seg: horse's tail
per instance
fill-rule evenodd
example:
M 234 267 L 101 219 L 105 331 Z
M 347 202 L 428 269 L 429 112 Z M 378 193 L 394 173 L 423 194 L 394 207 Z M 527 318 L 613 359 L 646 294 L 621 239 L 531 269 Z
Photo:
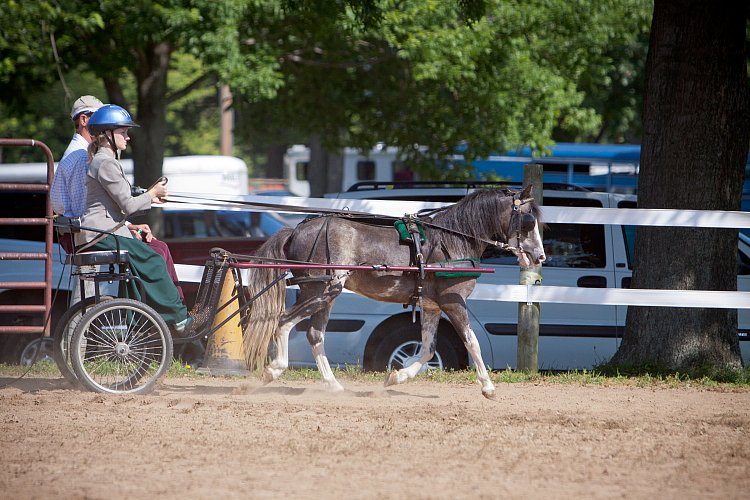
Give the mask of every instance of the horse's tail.
M 248 322 L 243 337 L 243 343 L 247 365 L 251 371 L 265 366 L 268 354 L 269 343 L 277 337 L 279 329 L 279 321 L 284 309 L 285 300 L 286 280 L 281 279 L 266 291 L 260 294 L 250 306 Z M 284 249 L 286 242 L 293 232 L 293 228 L 284 228 L 276 233 L 255 252 L 255 256 L 274 259 L 285 259 L 286 255 Z M 256 268 L 250 268 L 249 272 L 246 290 L 250 299 L 258 294 L 276 278 L 283 271 L 278 269 Z

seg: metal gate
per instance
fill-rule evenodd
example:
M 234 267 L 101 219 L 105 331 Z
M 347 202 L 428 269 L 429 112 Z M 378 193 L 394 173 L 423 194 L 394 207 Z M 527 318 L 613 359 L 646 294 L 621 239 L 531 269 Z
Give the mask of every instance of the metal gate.
M 0 304 L 0 313 L 29 313 L 42 315 L 42 326 L 23 326 L 19 325 L 5 326 L 0 326 L 0 333 L 44 333 L 44 336 L 50 336 L 51 321 L 47 321 L 52 305 L 52 272 L 53 226 L 52 211 L 49 193 L 54 173 L 54 162 L 52 154 L 47 145 L 42 142 L 31 139 L 0 139 L 0 147 L 15 146 L 38 147 L 45 153 L 47 165 L 47 179 L 46 184 L 0 183 L 0 196 L 5 192 L 13 191 L 46 192 L 46 205 L 45 218 L 0 218 L 0 225 L 12 225 L 45 226 L 45 253 L 17 252 L 0 252 L 0 260 L 40 260 L 45 262 L 44 281 L 34 282 L 12 282 L 0 281 L 0 289 L 13 290 L 43 290 L 43 304 Z

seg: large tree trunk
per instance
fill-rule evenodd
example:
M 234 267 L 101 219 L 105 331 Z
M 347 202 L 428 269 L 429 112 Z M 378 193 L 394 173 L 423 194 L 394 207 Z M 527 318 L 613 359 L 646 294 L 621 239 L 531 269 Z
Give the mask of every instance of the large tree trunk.
M 656 0 L 647 62 L 644 104 L 644 125 L 639 182 L 639 208 L 738 210 L 750 137 L 745 45 L 746 7 L 742 2 L 719 2 L 695 0 Z M 732 309 L 629 307 L 623 343 L 612 361 L 617 364 L 653 365 L 680 371 L 707 365 L 723 368 L 739 368 L 741 361 L 737 332 L 737 311 Z M 637 231 L 632 284 L 634 288 L 692 290 L 737 290 L 737 230 L 700 229 L 665 227 L 639 227 Z
M 280 143 L 282 144 L 275 144 L 268 147 L 266 151 L 267 161 L 265 168 L 265 177 L 275 179 L 282 179 L 284 176 L 284 157 L 288 144 Z
M 147 46 L 138 56 L 138 62 L 134 72 L 137 80 L 138 107 L 136 121 L 142 127 L 133 131 L 132 151 L 134 164 L 134 179 L 136 185 L 146 188 L 150 186 L 161 176 L 165 149 L 167 95 L 167 76 L 171 54 L 171 47 L 166 41 L 155 45 Z M 147 215 L 147 220 L 157 236 L 161 234 L 161 221 L 153 211 Z

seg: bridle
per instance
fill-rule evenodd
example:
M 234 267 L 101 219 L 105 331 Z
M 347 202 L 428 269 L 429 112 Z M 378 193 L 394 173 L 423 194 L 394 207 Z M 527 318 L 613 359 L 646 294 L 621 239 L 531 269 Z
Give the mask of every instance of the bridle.
M 520 192 L 505 190 L 506 195 L 513 197 L 511 218 L 510 218 L 507 233 L 507 239 L 511 240 L 511 234 L 515 233 L 517 247 L 509 244 L 509 243 L 477 237 L 454 229 L 445 227 L 430 221 L 424 219 L 424 217 L 431 216 L 438 212 L 446 209 L 448 207 L 442 207 L 434 209 L 427 209 L 417 212 L 416 216 L 424 226 L 431 227 L 447 232 L 485 243 L 496 247 L 505 251 L 509 251 L 518 257 L 523 250 L 521 247 L 521 233 L 527 233 L 533 230 L 536 223 L 536 219 L 534 215 L 530 213 L 520 213 L 520 207 L 533 201 L 533 198 L 520 198 Z

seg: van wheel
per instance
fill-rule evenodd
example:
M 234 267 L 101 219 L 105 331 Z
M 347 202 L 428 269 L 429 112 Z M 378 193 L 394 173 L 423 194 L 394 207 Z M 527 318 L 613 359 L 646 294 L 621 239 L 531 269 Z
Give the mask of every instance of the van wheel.
M 364 368 L 371 371 L 384 371 L 397 370 L 408 366 L 419 359 L 421 352 L 421 330 L 419 324 L 403 323 L 397 327 L 380 342 L 376 349 L 371 362 Z M 465 367 L 467 354 L 463 346 L 459 345 L 455 335 L 450 328 L 440 327 L 438 328 L 436 353 L 430 361 L 421 368 L 420 372 L 430 369 L 449 369 L 453 370 Z

